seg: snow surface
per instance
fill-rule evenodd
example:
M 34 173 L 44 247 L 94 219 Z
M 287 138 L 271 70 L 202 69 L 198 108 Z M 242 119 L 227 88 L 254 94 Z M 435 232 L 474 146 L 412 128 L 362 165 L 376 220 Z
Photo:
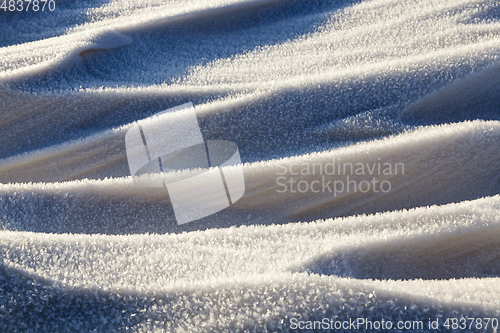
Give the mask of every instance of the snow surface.
M 240 332 L 291 331 L 291 319 L 308 320 L 364 318 L 371 320 L 432 320 L 449 317 L 500 317 L 500 2 L 489 0 L 371 0 L 361 1 L 207 0 L 187 1 L 91 0 L 83 2 L 56 1 L 55 12 L 0 12 L 0 254 L 0 332 Z M 138 120 L 152 117 L 162 110 L 192 101 L 205 139 L 234 141 L 238 146 L 244 166 L 246 194 L 230 208 L 198 221 L 178 226 L 165 191 L 137 187 L 129 174 L 124 142 L 125 132 Z M 404 173 L 383 174 L 379 180 L 390 181 L 391 191 L 346 193 L 282 192 L 277 179 L 281 171 L 312 164 L 324 171 L 331 162 L 404 165 Z M 310 183 L 321 180 L 321 175 L 304 172 L 293 179 Z M 372 179 L 359 174 L 351 177 L 358 182 Z M 155 117 L 177 117 L 175 113 Z

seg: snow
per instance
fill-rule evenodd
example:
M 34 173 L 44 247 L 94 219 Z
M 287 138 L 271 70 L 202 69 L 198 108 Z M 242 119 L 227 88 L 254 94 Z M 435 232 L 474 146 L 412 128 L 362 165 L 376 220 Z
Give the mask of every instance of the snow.
M 294 331 L 292 321 L 348 320 L 352 318 L 422 321 L 426 332 L 430 321 L 447 318 L 500 318 L 500 172 L 500 10 L 496 0 L 396 1 L 386 0 L 336 1 L 209 0 L 185 1 L 94 0 L 76 4 L 56 2 L 55 12 L 0 13 L 0 79 L 0 331 L 5 332 L 141 332 Z M 242 160 L 246 191 L 242 198 L 222 212 L 179 226 L 165 190 L 139 187 L 130 175 L 125 148 L 125 134 L 139 120 L 150 124 L 182 116 L 179 112 L 160 113 L 169 108 L 192 101 L 204 139 L 236 142 Z M 360 183 L 368 184 L 374 176 L 390 190 L 361 192 Z M 344 165 L 365 171 L 329 174 L 328 168 Z M 356 182 L 357 192 L 336 186 Z M 181 170 L 172 177 L 186 176 L 192 170 Z

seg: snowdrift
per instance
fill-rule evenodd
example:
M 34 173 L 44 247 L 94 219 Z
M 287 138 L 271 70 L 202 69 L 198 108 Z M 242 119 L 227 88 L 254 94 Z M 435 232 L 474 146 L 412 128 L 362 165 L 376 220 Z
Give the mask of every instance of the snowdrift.
M 0 332 L 121 332 L 295 331 L 295 322 L 355 319 L 422 322 L 424 326 L 409 331 L 429 331 L 429 322 L 441 318 L 439 331 L 446 331 L 443 318 L 500 318 L 500 9 L 498 2 L 477 0 L 419 1 L 364 0 L 327 1 L 225 0 L 188 2 L 176 0 L 143 2 L 94 0 L 83 3 L 57 2 L 54 12 L 0 12 L 0 113 Z M 243 197 L 226 210 L 184 225 L 177 225 L 168 192 L 137 186 L 129 172 L 124 135 L 138 120 L 161 121 L 161 117 L 177 117 L 175 112 L 158 115 L 163 110 L 192 101 L 203 137 L 208 140 L 229 140 L 237 144 L 242 159 L 246 190 Z

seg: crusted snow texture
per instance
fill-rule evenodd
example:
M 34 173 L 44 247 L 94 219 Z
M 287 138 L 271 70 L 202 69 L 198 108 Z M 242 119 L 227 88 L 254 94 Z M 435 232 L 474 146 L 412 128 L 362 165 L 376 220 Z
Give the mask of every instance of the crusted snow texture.
M 326 0 L 209 0 L 187 1 L 92 0 L 83 2 L 56 1 L 56 11 L 0 12 L 0 332 L 294 332 L 294 321 L 367 319 L 373 321 L 422 321 L 425 327 L 411 331 L 432 331 L 427 322 L 439 319 L 442 332 L 445 318 L 500 318 L 500 4 L 496 1 L 470 0 Z M 194 222 L 178 226 L 168 195 L 162 190 L 137 187 L 129 173 L 125 148 L 125 133 L 137 120 L 179 116 L 175 113 L 154 116 L 162 110 L 192 101 L 204 139 L 234 141 L 243 160 L 246 194 L 230 208 Z M 338 181 L 370 184 L 376 174 L 378 190 L 340 190 Z M 355 168 L 341 173 L 343 164 Z M 335 176 L 326 171 L 338 165 Z M 494 332 L 490 328 L 469 330 Z

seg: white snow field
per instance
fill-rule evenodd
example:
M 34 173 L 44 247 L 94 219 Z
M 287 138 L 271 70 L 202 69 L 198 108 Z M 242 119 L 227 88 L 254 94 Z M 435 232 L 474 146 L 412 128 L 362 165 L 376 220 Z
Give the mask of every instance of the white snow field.
M 37 10 L 10 11 L 8 3 L 0 12 L 0 332 L 324 332 L 452 332 L 497 332 L 500 315 L 500 4 L 499 0 L 91 0 L 83 1 L 55 0 L 55 10 Z M 157 113 L 192 101 L 204 139 L 236 142 L 243 164 L 246 191 L 243 197 L 227 209 L 194 222 L 178 225 L 166 190 L 140 187 L 131 178 L 125 148 L 125 132 L 141 119 L 152 122 L 179 117 L 178 112 Z M 359 320 L 372 321 L 372 326 L 333 326 Z M 376 329 L 382 320 L 393 326 Z M 450 326 L 454 317 L 461 328 Z M 175 177 L 192 171 L 179 170 Z

